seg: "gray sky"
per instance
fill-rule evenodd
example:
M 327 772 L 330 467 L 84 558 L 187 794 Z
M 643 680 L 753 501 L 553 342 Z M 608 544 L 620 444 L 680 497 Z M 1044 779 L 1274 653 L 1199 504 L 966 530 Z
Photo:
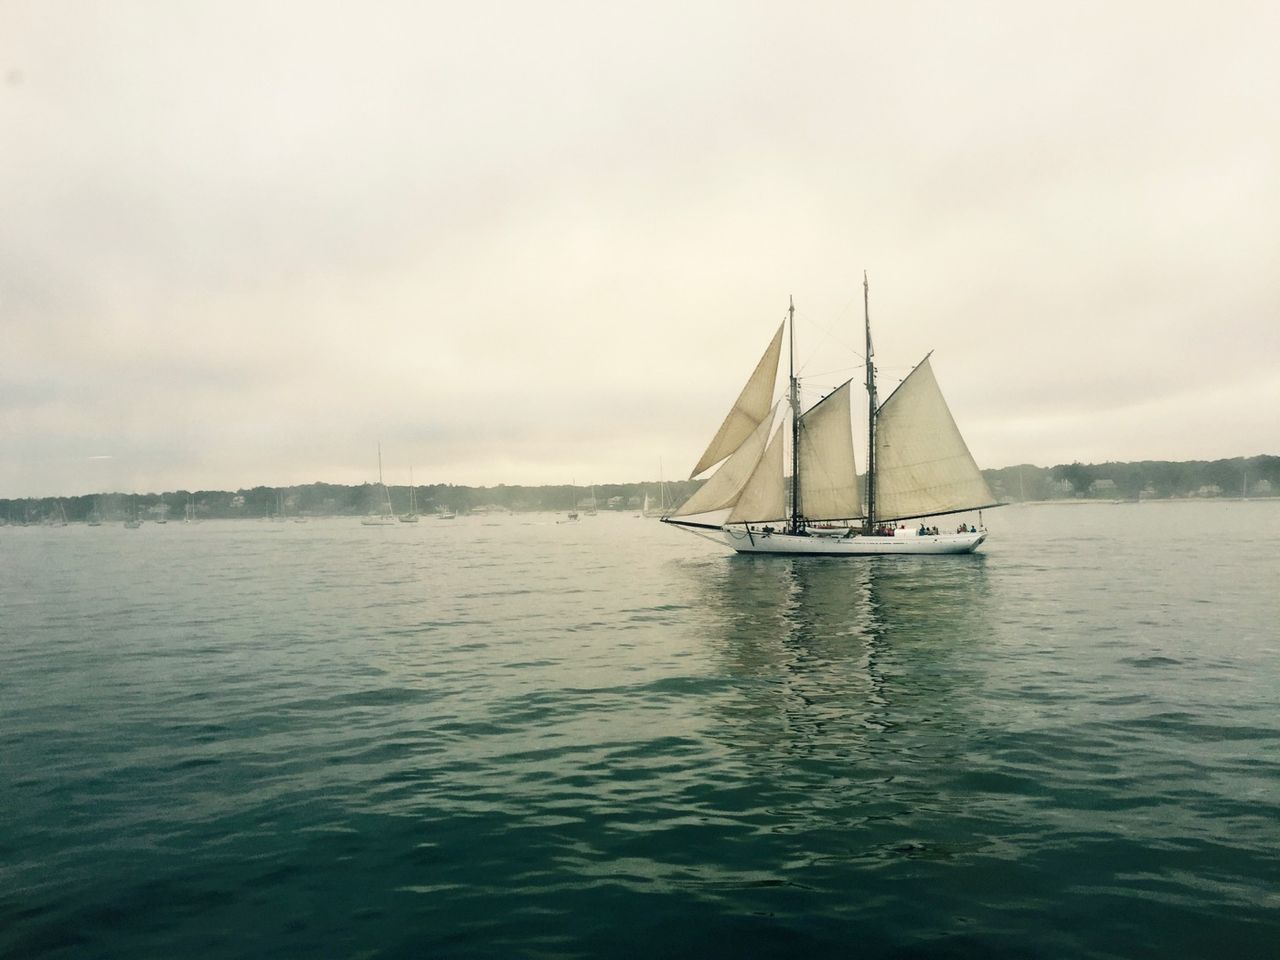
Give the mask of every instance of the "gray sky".
M 938 378 L 980 466 L 1138 458 L 1185 459 L 1280 453 L 1280 4 L 618 3 L 4 2 L 0 2 L 0 496 L 368 480 L 381 437 L 389 480 L 470 484 L 622 481 L 685 474 L 716 428 L 795 294 L 802 365 L 828 387 L 859 361 L 862 268 L 870 272 L 877 355 L 889 387 L 931 348 Z

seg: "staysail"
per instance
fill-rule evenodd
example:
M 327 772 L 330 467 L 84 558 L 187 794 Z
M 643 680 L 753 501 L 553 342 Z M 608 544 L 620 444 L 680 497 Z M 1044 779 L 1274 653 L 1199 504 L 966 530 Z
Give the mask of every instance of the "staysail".
M 863 515 L 861 491 L 856 472 L 852 437 L 850 383 L 846 382 L 809 410 L 800 419 L 799 442 L 799 512 L 806 520 L 827 520 L 857 518 Z
M 785 431 L 778 429 L 743 489 L 726 523 L 741 523 L 784 519 L 786 515 L 786 488 L 783 473 L 783 438 Z
M 730 507 L 735 505 L 752 475 L 763 454 L 773 420 L 774 409 L 766 409 L 764 417 L 746 439 L 708 480 L 670 516 L 674 518 L 708 513 Z
M 958 430 L 926 357 L 879 407 L 876 425 L 876 519 L 889 521 L 995 506 L 995 499 Z
M 778 330 L 729 413 L 690 475 L 694 477 L 734 453 L 769 414 L 773 405 L 773 394 L 783 335 L 784 323 Z

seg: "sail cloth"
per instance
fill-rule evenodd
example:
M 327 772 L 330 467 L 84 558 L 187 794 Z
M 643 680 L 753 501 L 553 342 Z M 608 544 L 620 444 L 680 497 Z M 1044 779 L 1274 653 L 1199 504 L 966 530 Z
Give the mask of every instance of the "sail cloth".
M 670 516 L 674 518 L 708 513 L 734 506 L 753 473 L 763 454 L 773 420 L 774 409 L 769 409 L 754 430 L 713 475 Z
M 876 431 L 876 520 L 892 520 L 926 516 L 995 505 L 995 499 L 958 430 L 926 357 L 878 409 Z
M 783 430 L 779 429 L 775 434 L 742 491 L 732 511 L 725 522 L 730 524 L 784 519 L 786 515 L 786 487 L 783 474 Z
M 861 488 L 856 474 L 852 436 L 850 383 L 846 382 L 801 416 L 799 435 L 799 514 L 809 520 L 827 520 L 857 518 L 863 515 Z
M 735 452 L 771 411 L 784 325 L 780 325 L 774 337 L 715 436 L 691 473 L 691 479 Z

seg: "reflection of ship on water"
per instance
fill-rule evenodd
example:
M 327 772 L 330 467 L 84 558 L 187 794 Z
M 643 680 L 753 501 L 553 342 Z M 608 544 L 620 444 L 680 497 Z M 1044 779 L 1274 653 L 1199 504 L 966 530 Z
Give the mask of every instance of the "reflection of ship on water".
M 979 554 L 949 565 L 899 558 L 850 564 L 823 558 L 768 559 L 743 557 L 723 565 L 715 575 L 703 579 L 701 592 L 712 642 L 736 695 L 721 702 L 727 735 L 746 748 L 867 758 L 883 749 L 878 742 L 910 735 L 904 728 L 960 722 L 957 700 L 975 685 L 962 654 L 965 648 L 984 639 L 988 633 L 986 559 Z

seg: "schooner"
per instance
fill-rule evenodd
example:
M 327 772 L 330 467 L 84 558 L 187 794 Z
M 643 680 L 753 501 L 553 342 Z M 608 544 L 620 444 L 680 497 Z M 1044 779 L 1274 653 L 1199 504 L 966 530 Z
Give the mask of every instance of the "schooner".
M 721 539 L 738 552 L 804 555 L 943 554 L 972 553 L 987 537 L 986 529 L 962 524 L 963 532 L 933 532 L 934 528 L 905 522 L 998 506 L 952 417 L 926 356 L 882 402 L 878 400 L 869 315 L 869 287 L 864 273 L 864 307 L 868 412 L 867 463 L 863 476 L 856 472 L 853 445 L 851 379 L 802 413 L 795 364 L 794 303 L 734 405 L 690 475 L 692 479 L 721 464 L 702 486 L 662 521 L 710 538 Z M 784 333 L 789 332 L 789 374 L 783 425 L 773 430 L 783 399 L 772 400 Z M 784 471 L 784 459 L 791 461 L 789 474 Z

